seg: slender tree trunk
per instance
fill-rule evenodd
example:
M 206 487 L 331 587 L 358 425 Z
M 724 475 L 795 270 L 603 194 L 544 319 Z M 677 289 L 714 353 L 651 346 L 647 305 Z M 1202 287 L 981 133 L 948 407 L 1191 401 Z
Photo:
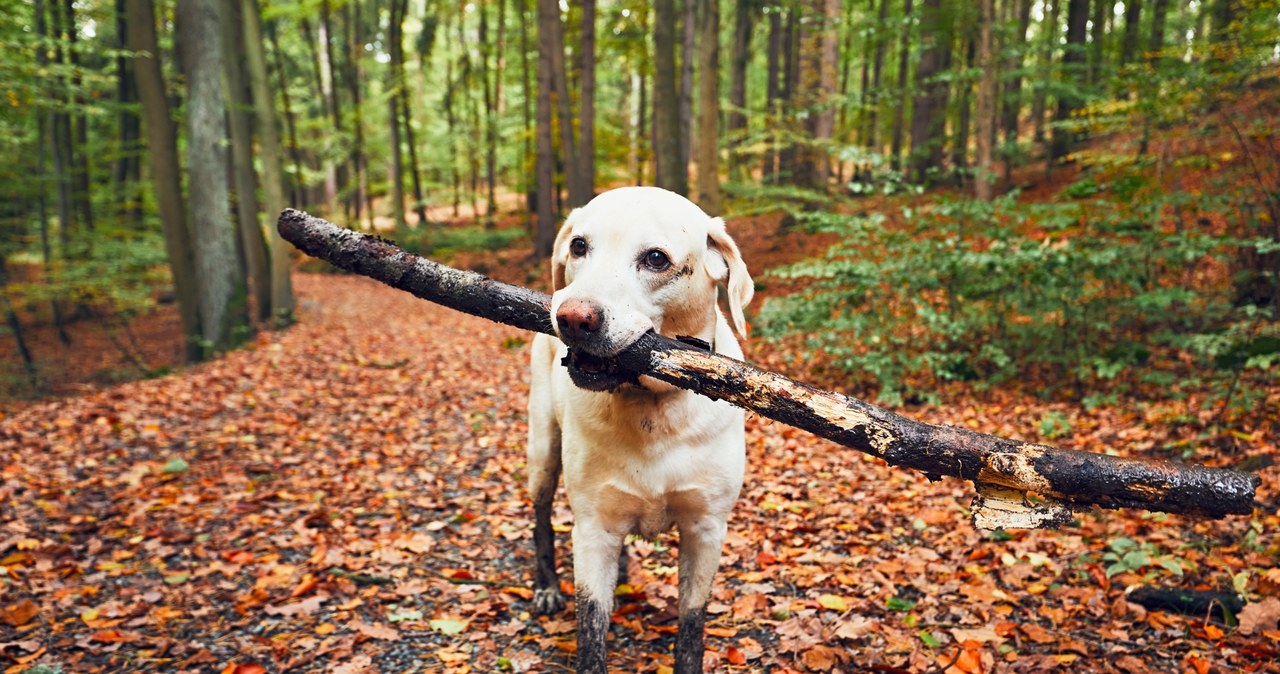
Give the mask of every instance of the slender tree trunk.
M 285 174 L 283 169 L 281 141 L 268 77 L 258 2 L 254 0 L 240 0 L 245 49 L 244 56 L 247 63 L 256 119 L 262 165 L 262 187 L 268 222 L 286 207 L 285 196 Z M 295 302 L 291 282 L 290 248 L 280 236 L 276 228 L 267 226 L 267 241 L 270 259 L 270 308 L 272 321 L 277 328 L 293 323 L 295 314 Z
M 1068 11 L 1068 25 L 1062 61 L 1063 77 L 1072 86 L 1058 95 L 1055 119 L 1059 124 L 1069 121 L 1072 115 L 1083 103 L 1083 98 L 1075 92 L 1084 85 L 1087 74 L 1087 61 L 1085 47 L 1089 9 L 1089 0 L 1069 0 Z M 1066 156 L 1078 140 L 1078 134 L 1059 125 L 1054 130 L 1048 162 L 1051 163 Z
M 364 130 L 362 84 L 364 77 L 361 54 L 364 50 L 363 23 L 360 12 L 360 0 L 351 0 L 343 7 L 347 41 L 345 62 L 347 66 L 346 78 L 350 99 L 354 137 L 354 142 L 351 152 L 351 163 L 356 176 L 354 207 L 354 219 L 362 227 L 372 227 L 372 203 L 370 194 Z
M 391 156 L 391 163 L 389 179 L 392 188 L 391 203 L 394 226 L 398 231 L 408 227 L 405 218 L 404 165 L 402 154 L 399 98 L 402 84 L 399 80 L 400 70 L 398 60 L 401 56 L 401 51 L 395 47 L 402 42 L 401 33 L 403 19 L 399 10 L 403 6 L 400 0 L 393 0 L 390 4 L 390 14 L 387 33 L 389 65 L 388 72 L 388 126 L 390 134 Z M 452 123 L 450 123 L 450 135 L 452 138 Z M 451 93 L 446 93 L 447 100 L 451 97 Z
M 700 140 L 697 147 L 698 155 L 697 180 L 699 206 L 710 215 L 720 215 L 721 205 L 719 182 L 719 118 L 720 114 L 719 81 L 719 0 L 697 0 L 699 37 L 697 44 L 697 65 L 699 73 L 698 133 Z
M 78 222 L 86 232 L 94 230 L 91 185 L 91 166 L 88 148 L 86 102 L 81 94 L 72 93 L 67 102 L 76 109 L 68 121 L 74 125 L 74 140 L 69 132 L 67 150 L 70 161 L 71 195 Z M 72 92 L 79 92 L 82 88 L 81 64 L 78 45 L 78 31 L 73 0 L 64 0 L 63 27 L 67 41 L 66 62 L 72 73 L 70 83 Z M 90 243 L 85 239 L 84 244 Z
M 1047 105 L 1048 84 L 1052 75 L 1053 53 L 1058 41 L 1058 29 L 1061 7 L 1066 0 L 1043 0 L 1047 4 L 1052 4 L 1042 23 L 1044 35 L 1042 39 L 1039 63 L 1040 82 L 1036 85 L 1032 108 L 1032 114 L 1034 125 L 1034 141 L 1038 144 L 1045 141 L 1045 116 Z M 1048 150 L 1046 156 L 1052 153 Z
M 63 176 L 56 168 L 60 159 L 57 137 L 57 123 L 59 118 L 56 113 L 37 108 L 36 113 L 39 158 L 38 165 L 38 176 L 40 181 L 39 202 L 40 232 L 45 283 L 54 284 L 53 250 L 47 208 L 45 185 L 47 180 L 45 160 L 46 146 L 55 165 L 55 187 L 57 210 L 61 225 L 69 209 Z M 46 18 L 46 12 L 43 0 L 36 0 L 34 7 L 36 36 L 39 40 L 36 50 L 36 63 L 38 68 L 45 69 L 48 64 L 48 52 L 45 42 L 50 36 Z M 50 303 L 54 325 L 60 341 L 65 345 L 70 345 L 71 339 L 66 330 L 61 304 L 54 292 L 54 297 Z M 51 91 L 49 98 L 53 100 L 54 96 Z
M 1025 62 L 1026 48 L 1026 34 L 1030 24 L 1032 0 L 1018 0 L 1017 28 L 1010 46 L 1008 60 L 1006 66 L 1010 74 L 1006 89 L 1002 123 L 1004 135 L 1005 182 L 1012 183 L 1012 169 L 1017 153 L 1019 122 L 1022 106 L 1022 77 L 1020 72 Z
M 993 196 L 992 150 L 995 139 L 995 119 L 997 70 L 996 47 L 994 37 L 994 13 L 993 0 L 979 0 L 979 18 L 977 48 L 978 67 L 981 73 L 978 87 L 976 108 L 977 126 L 976 153 L 976 165 L 974 173 L 975 198 L 989 201 Z
M 727 138 L 730 150 L 729 159 L 734 176 L 740 180 L 747 178 L 744 164 L 736 151 L 746 133 L 747 125 L 747 72 L 751 58 L 751 39 L 754 20 L 757 9 L 755 0 L 735 0 L 735 22 L 730 60 L 730 108 L 727 119 Z
M 874 152 L 878 152 L 880 148 L 878 129 L 878 114 L 880 106 L 880 94 L 882 86 L 882 74 L 887 42 L 885 38 L 888 12 L 888 0 L 880 0 L 878 13 L 873 35 L 875 46 L 870 87 L 868 91 L 868 117 L 867 121 L 866 146 Z
M 325 109 L 329 116 L 335 132 L 340 133 L 342 129 L 341 116 L 336 94 L 335 71 L 332 47 L 330 19 L 330 0 L 321 0 L 321 19 L 317 26 L 317 51 L 321 93 Z M 339 181 L 337 161 L 332 158 L 333 152 L 326 151 L 324 184 L 325 190 L 325 203 L 330 212 L 336 212 Z
M 1140 29 L 1140 21 L 1142 5 L 1142 0 L 1124 0 L 1124 18 L 1125 22 L 1120 60 L 1121 65 L 1132 63 L 1138 54 Z
M 694 68 L 696 45 L 697 0 L 682 0 L 682 12 L 681 27 L 682 42 L 680 50 L 680 81 L 679 104 L 681 167 L 687 174 L 693 153 L 693 141 L 692 130 L 694 126 L 693 111 L 694 85 Z
M 147 156 L 158 209 L 184 337 L 187 360 L 197 360 L 201 354 L 199 346 L 200 331 L 197 286 L 191 238 L 188 229 L 182 195 L 176 132 L 170 114 L 165 86 L 158 58 L 154 11 L 150 0 L 126 0 L 129 50 L 137 54 L 134 69 L 146 136 Z
M 805 110 L 805 131 L 808 141 L 797 148 L 793 177 L 795 184 L 815 190 L 825 191 L 829 174 L 829 162 L 826 149 L 833 136 L 835 112 L 830 102 L 836 91 L 836 68 L 838 64 L 836 27 L 840 14 L 840 3 L 836 0 L 813 0 L 805 9 L 806 15 L 801 27 L 797 58 L 800 71 L 794 98 L 797 108 Z
M 963 185 L 966 180 L 965 171 L 968 167 L 968 149 L 972 119 L 971 109 L 972 97 L 972 79 L 968 74 L 974 66 L 977 46 L 974 40 L 962 37 L 960 43 L 964 45 L 965 61 L 964 75 L 956 79 L 957 96 L 958 100 L 954 140 L 951 147 L 951 165 L 959 183 Z
M 271 43 L 276 77 L 276 87 L 280 92 L 280 101 L 288 142 L 289 157 L 292 164 L 292 171 L 282 173 L 286 192 L 290 194 L 290 201 L 294 203 L 302 203 L 306 202 L 305 193 L 301 181 L 290 177 L 290 175 L 299 175 L 303 167 L 303 160 L 297 136 L 295 118 L 289 95 L 284 64 L 283 51 L 280 47 L 274 24 L 268 24 L 265 31 Z M 273 265 L 275 258 L 275 246 L 273 242 Z M 256 11 L 252 16 L 259 17 Z
M 1164 34 L 1167 21 L 1168 7 L 1168 0 L 1154 0 L 1152 11 L 1152 22 L 1150 36 L 1147 47 L 1148 52 L 1159 52 L 1164 48 L 1165 40 Z
M 223 63 L 223 97 L 229 104 L 227 119 L 230 135 L 232 177 L 239 241 L 248 273 L 249 287 L 254 299 L 255 322 L 266 323 L 272 315 L 270 274 L 265 239 L 258 219 L 257 178 L 254 166 L 251 113 L 252 103 L 246 83 L 242 59 L 224 58 Z M 244 54 L 243 31 L 239 2 L 224 5 L 220 18 L 221 44 L 224 54 Z
M 219 3 L 215 0 L 177 0 L 178 42 L 188 85 L 188 170 L 190 194 L 190 221 L 200 310 L 201 344 L 206 356 L 229 347 L 246 326 L 244 276 L 237 259 L 225 178 L 227 169 L 227 132 L 221 82 L 223 70 L 219 31 Z
M 581 74 L 579 108 L 580 129 L 577 150 L 578 168 L 577 173 L 578 193 L 584 204 L 594 195 L 596 176 L 595 147 L 596 34 L 596 0 L 582 0 L 582 31 L 580 43 L 581 55 Z
M 71 151 L 72 138 L 70 121 L 68 112 L 54 109 L 50 113 L 50 121 L 56 209 L 59 227 L 60 255 L 65 258 L 70 254 L 70 233 L 73 227 L 74 200 L 70 175 L 72 162 Z M 49 33 L 54 42 L 54 63 L 64 64 L 66 59 L 64 45 L 63 24 L 66 19 L 63 15 L 60 0 L 52 0 L 49 4 Z M 61 313 L 57 311 L 55 317 L 59 330 L 62 330 Z M 62 94 L 52 89 L 49 93 L 54 100 Z
M 932 171 L 940 169 L 942 150 L 945 139 L 944 123 L 946 107 L 947 85 L 939 76 L 946 68 L 951 46 L 951 30 L 948 24 L 949 18 L 944 12 L 941 0 L 925 0 L 921 14 L 922 34 L 926 39 L 915 77 L 916 94 L 913 100 L 909 170 L 911 180 L 923 182 Z
M 555 13 L 545 18 L 550 22 L 540 27 L 549 33 L 551 52 L 553 82 L 557 111 L 556 122 L 560 133 L 561 151 L 563 155 L 563 171 L 564 181 L 569 192 L 568 205 L 572 207 L 584 205 L 589 199 L 589 195 L 579 179 L 581 172 L 579 165 L 581 159 L 575 138 L 574 119 L 564 51 L 563 25 L 558 4 Z M 540 21 L 544 20 L 540 13 Z
M 688 183 L 686 165 L 682 160 L 679 102 L 675 58 L 675 29 L 677 23 L 674 0 L 654 0 L 654 50 L 655 74 L 653 97 L 653 115 L 654 149 L 657 185 L 683 195 L 688 194 Z
M 123 219 L 136 225 L 141 222 L 142 214 L 140 180 L 140 121 L 137 113 L 132 109 L 138 101 L 132 60 L 121 54 L 116 57 L 117 101 L 121 106 L 118 118 L 120 155 L 113 168 L 113 182 L 117 201 L 117 213 Z M 127 18 L 123 0 L 115 0 L 116 34 L 116 47 L 122 51 L 126 50 Z
M 533 139 L 536 133 L 533 122 L 532 103 L 535 96 L 530 78 L 528 35 L 528 0 L 513 0 L 519 3 L 520 13 L 520 44 L 523 94 L 522 101 L 522 111 L 524 128 L 522 161 L 519 173 L 521 184 L 524 189 L 527 213 L 533 213 L 536 208 L 536 190 L 534 177 L 536 164 L 533 148 Z
M 0 293 L 0 306 L 2 306 L 6 324 L 13 337 L 14 342 L 24 366 L 32 392 L 37 393 L 42 393 L 43 389 L 39 381 L 38 371 L 33 357 L 25 338 L 22 324 L 17 314 L 13 308 L 9 293 Z M 7 287 L 9 282 L 4 256 L 0 256 L 0 287 Z
M 1105 53 L 1106 21 L 1113 11 L 1115 0 L 1093 0 L 1090 33 L 1090 49 L 1088 82 L 1096 87 L 1101 81 L 1105 72 L 1103 68 Z
M 559 24 L 559 6 L 557 0 L 537 0 L 538 38 L 537 135 L 536 141 L 537 149 L 535 164 L 536 184 L 535 200 L 536 204 L 535 255 L 541 258 L 549 257 L 557 233 L 552 193 L 554 189 L 554 161 L 552 131 L 553 52 L 561 46 L 553 41 L 556 33 L 550 26 L 553 22 Z
M 765 124 L 766 129 L 779 127 L 781 120 L 780 101 L 781 97 L 782 39 L 783 28 L 781 14 L 779 8 L 772 8 L 768 15 L 770 28 L 768 40 L 767 55 L 766 105 Z M 766 183 L 776 182 L 778 169 L 778 135 L 769 133 L 765 138 L 766 149 L 764 153 L 761 180 Z
M 416 140 L 410 106 L 408 105 L 409 85 L 405 69 L 405 60 L 403 44 L 403 24 L 407 16 L 408 0 L 399 0 L 400 6 L 397 16 L 400 23 L 396 31 L 397 38 L 391 47 L 396 53 L 395 63 L 397 88 L 395 97 L 398 101 L 404 130 L 404 139 L 407 147 L 414 208 L 418 226 L 426 226 L 425 199 L 422 187 L 420 166 L 418 160 Z
M 496 191 L 497 173 L 497 97 L 500 92 L 501 69 L 490 65 L 490 58 L 501 59 L 502 49 L 501 41 L 504 16 L 505 0 L 498 0 L 498 43 L 495 48 L 491 48 L 488 38 L 488 13 L 484 7 L 480 5 L 480 28 L 479 41 L 482 47 L 482 77 L 484 88 L 485 121 L 486 133 L 486 214 L 485 221 L 486 227 L 493 227 L 497 209 Z
M 904 0 L 904 11 L 899 44 L 898 83 L 898 104 L 895 109 L 891 143 L 890 157 L 891 167 L 896 171 L 901 168 L 906 110 L 911 99 L 909 83 L 910 48 L 912 31 L 912 0 Z
M 800 80 L 801 60 L 799 52 L 801 43 L 799 30 L 801 23 L 798 18 L 802 11 L 797 7 L 792 7 L 787 15 L 782 42 L 783 69 L 780 87 L 780 120 L 786 120 L 780 125 L 787 129 L 789 136 L 779 149 L 778 172 L 786 176 L 790 182 L 794 183 L 797 175 L 797 140 L 802 137 L 803 123 L 798 119 L 797 96 Z

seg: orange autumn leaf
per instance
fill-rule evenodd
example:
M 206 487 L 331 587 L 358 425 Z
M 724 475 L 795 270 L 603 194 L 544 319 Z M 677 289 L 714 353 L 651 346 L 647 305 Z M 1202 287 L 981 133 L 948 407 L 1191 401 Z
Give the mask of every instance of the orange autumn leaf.
M 290 597 L 296 598 L 304 595 L 314 590 L 318 583 L 314 575 L 310 573 L 306 573 L 296 587 L 292 591 Z

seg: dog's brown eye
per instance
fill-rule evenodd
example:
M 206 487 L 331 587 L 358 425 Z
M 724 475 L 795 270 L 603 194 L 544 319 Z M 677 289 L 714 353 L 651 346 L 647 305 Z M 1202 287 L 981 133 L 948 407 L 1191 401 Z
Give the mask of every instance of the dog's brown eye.
M 668 256 L 661 250 L 654 249 L 647 252 L 643 259 L 644 265 L 649 269 L 653 271 L 663 271 L 671 266 L 671 262 Z
M 570 252 L 575 257 L 582 257 L 586 255 L 588 248 L 586 240 L 581 237 L 575 237 L 570 244 Z

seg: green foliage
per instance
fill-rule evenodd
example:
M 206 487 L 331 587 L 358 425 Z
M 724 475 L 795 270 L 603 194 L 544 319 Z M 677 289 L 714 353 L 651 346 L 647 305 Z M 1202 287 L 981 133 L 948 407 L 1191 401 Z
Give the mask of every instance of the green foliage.
M 1212 280 L 1246 242 L 1202 228 L 1171 228 L 1160 224 L 1171 208 L 1206 212 L 1229 207 L 1212 194 L 1196 199 L 1145 188 L 1145 164 L 1130 162 L 1116 170 L 1080 181 L 1070 188 L 1079 200 L 1044 204 L 1021 204 L 1013 194 L 991 203 L 952 198 L 902 212 L 899 223 L 879 213 L 865 218 L 831 213 L 803 213 L 801 220 L 810 230 L 840 233 L 842 240 L 823 257 L 771 271 L 776 278 L 800 282 L 806 291 L 765 303 L 758 322 L 764 336 L 804 333 L 807 347 L 828 354 L 837 366 L 879 384 L 881 401 L 898 404 L 905 397 L 931 399 L 938 382 L 960 380 L 996 384 L 1038 373 L 1054 387 L 1106 382 L 1106 391 L 1089 399 L 1094 406 L 1127 387 L 1136 376 L 1169 364 L 1152 356 L 1178 348 L 1222 367 L 1270 370 L 1280 359 L 1275 317 L 1257 307 L 1233 308 L 1229 288 Z M 1042 429 L 1048 438 L 1068 431 L 1070 426 L 1048 419 Z M 1253 322 L 1240 324 L 1240 316 L 1254 316 Z
M 425 256 L 447 254 L 452 252 L 491 251 L 506 249 L 527 241 L 529 232 L 518 228 L 490 229 L 479 226 L 449 228 L 417 227 L 398 232 L 394 237 L 398 245 L 411 252 Z
M 1108 578 L 1124 572 L 1141 573 L 1148 580 L 1164 574 L 1182 577 L 1186 571 L 1195 570 L 1195 564 L 1176 555 L 1163 553 L 1155 544 L 1148 542 L 1139 543 L 1126 537 L 1119 537 L 1109 542 L 1109 551 L 1102 555 L 1103 560 L 1111 563 L 1104 569 Z

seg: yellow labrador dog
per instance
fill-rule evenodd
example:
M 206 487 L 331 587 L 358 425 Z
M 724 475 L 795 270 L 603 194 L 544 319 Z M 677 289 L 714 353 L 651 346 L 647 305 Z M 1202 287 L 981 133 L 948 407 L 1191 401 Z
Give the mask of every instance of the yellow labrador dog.
M 650 538 L 674 525 L 679 531 L 679 621 L 675 652 L 675 673 L 702 672 L 705 607 L 719 563 L 729 515 L 742 486 L 745 450 L 742 410 L 644 376 L 638 378 L 611 370 L 611 358 L 650 330 L 669 337 L 700 339 L 717 352 L 741 359 L 742 351 L 718 303 L 719 286 L 725 286 L 733 328 L 745 335 L 743 309 L 752 299 L 754 287 L 739 251 L 721 219 L 710 217 L 683 196 L 655 187 L 629 187 L 606 192 L 571 214 L 556 238 L 552 254 L 552 317 L 560 340 L 540 334 L 532 344 L 529 414 L 528 471 L 535 512 L 535 610 L 548 614 L 565 606 L 557 582 L 551 513 L 553 496 L 562 471 L 575 521 L 572 533 L 578 631 L 577 672 L 606 673 L 606 642 L 623 539 L 633 532 Z

